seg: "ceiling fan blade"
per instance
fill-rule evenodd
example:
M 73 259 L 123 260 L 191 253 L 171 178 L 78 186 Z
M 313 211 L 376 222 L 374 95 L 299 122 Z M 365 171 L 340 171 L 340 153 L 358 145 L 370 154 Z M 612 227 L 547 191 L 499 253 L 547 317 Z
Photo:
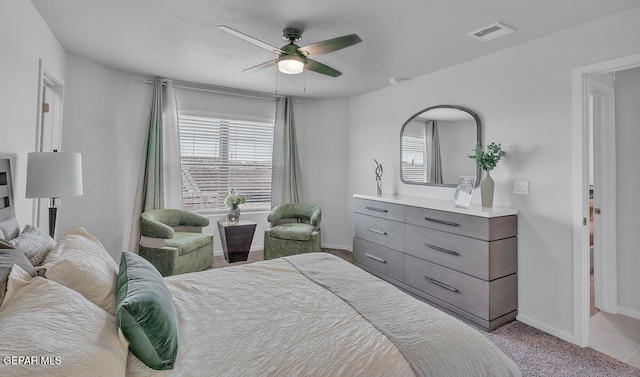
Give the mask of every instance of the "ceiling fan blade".
M 253 66 L 248 68 L 242 71 L 243 73 L 248 72 L 252 72 L 267 68 L 277 64 L 277 59 L 274 59 L 269 61 Z
M 277 53 L 285 53 L 281 49 L 259 40 L 248 35 L 231 28 L 224 25 L 221 25 L 216 27 L 225 32 L 241 39 L 247 42 L 264 49 L 270 51 Z
M 309 55 L 314 56 L 331 52 L 359 43 L 362 41 L 357 34 L 352 34 L 327 40 L 311 44 L 300 48 L 299 51 L 304 53 L 308 56 Z
M 312 71 L 333 77 L 339 77 L 342 73 L 326 65 L 311 59 L 307 59 L 307 63 L 305 64 L 305 68 Z

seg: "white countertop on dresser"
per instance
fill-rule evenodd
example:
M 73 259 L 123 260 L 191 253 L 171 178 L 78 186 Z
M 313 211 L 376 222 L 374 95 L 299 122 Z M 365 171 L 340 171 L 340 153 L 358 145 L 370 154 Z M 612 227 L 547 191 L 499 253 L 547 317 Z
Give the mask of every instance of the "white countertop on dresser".
M 517 215 L 517 209 L 502 207 L 494 207 L 488 208 L 473 204 L 468 208 L 457 207 L 453 205 L 453 200 L 446 200 L 423 197 L 408 196 L 391 194 L 383 194 L 382 196 L 370 195 L 354 194 L 353 197 L 362 199 L 373 200 L 391 203 L 444 211 L 469 215 L 474 216 L 489 218 L 499 217 L 513 215 Z

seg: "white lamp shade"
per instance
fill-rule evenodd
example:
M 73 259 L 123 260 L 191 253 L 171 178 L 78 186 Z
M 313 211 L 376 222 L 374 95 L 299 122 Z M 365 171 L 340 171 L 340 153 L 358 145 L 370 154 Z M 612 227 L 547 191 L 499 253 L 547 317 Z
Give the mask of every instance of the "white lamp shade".
M 282 73 L 289 74 L 298 74 L 303 72 L 304 67 L 304 63 L 299 57 L 295 56 L 282 56 L 278 62 L 278 68 Z
M 28 153 L 27 169 L 26 198 L 54 198 L 83 195 L 82 172 L 81 153 L 51 152 Z

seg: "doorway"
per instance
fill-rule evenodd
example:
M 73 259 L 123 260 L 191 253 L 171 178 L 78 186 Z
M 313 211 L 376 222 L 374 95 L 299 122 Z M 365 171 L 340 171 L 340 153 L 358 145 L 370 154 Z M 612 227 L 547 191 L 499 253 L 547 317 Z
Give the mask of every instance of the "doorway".
M 591 300 L 590 313 L 600 310 L 614 314 L 618 312 L 617 303 L 617 285 L 616 204 L 616 133 L 615 110 L 615 71 L 604 73 L 594 73 L 587 76 L 588 100 L 589 150 L 589 226 L 590 262 Z
M 629 183 L 626 174 L 616 177 L 616 171 L 627 171 L 616 168 L 616 156 L 625 162 L 634 158 L 623 149 L 616 147 L 616 135 L 624 140 L 624 134 L 617 134 L 615 114 L 622 110 L 616 105 L 615 72 L 625 73 L 634 68 L 640 74 L 640 54 L 573 69 L 573 128 L 574 166 L 573 183 L 574 203 L 574 343 L 583 346 L 588 346 L 640 368 L 640 330 L 640 314 L 638 302 L 631 302 L 625 294 L 626 286 L 636 284 L 635 280 L 629 278 L 625 264 L 636 264 L 631 249 L 624 242 L 620 248 L 618 239 L 631 231 L 625 230 L 628 217 L 624 214 L 629 196 L 616 196 Z M 595 284 L 592 297 L 591 290 L 591 270 L 593 266 Z M 622 123 L 622 129 L 630 129 L 628 120 Z M 640 105 L 640 92 L 636 92 L 637 102 L 635 106 Z M 591 219 L 593 219 L 593 234 L 591 230 Z M 593 247 L 593 263 L 590 255 Z M 591 306 L 591 297 L 596 298 Z M 633 124 L 638 122 L 637 114 Z M 604 337 L 613 334 L 617 337 Z
M 61 150 L 62 128 L 63 92 L 64 87 L 63 83 L 45 69 L 42 59 L 40 60 L 39 71 L 38 112 L 36 127 L 36 132 L 35 151 L 40 152 L 51 152 L 55 150 Z M 32 214 L 33 220 L 31 222 L 41 229 L 48 229 L 48 199 L 35 199 L 35 203 Z

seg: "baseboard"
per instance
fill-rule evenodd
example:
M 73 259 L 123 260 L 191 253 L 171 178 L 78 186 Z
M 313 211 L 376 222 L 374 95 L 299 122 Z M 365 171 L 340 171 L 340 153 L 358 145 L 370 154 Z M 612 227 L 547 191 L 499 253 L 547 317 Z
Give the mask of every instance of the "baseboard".
M 538 329 L 568 342 L 575 344 L 573 335 L 567 333 L 539 322 L 521 314 L 517 314 L 516 320 Z
M 618 306 L 618 313 L 632 318 L 640 320 L 640 312 L 630 309 Z

